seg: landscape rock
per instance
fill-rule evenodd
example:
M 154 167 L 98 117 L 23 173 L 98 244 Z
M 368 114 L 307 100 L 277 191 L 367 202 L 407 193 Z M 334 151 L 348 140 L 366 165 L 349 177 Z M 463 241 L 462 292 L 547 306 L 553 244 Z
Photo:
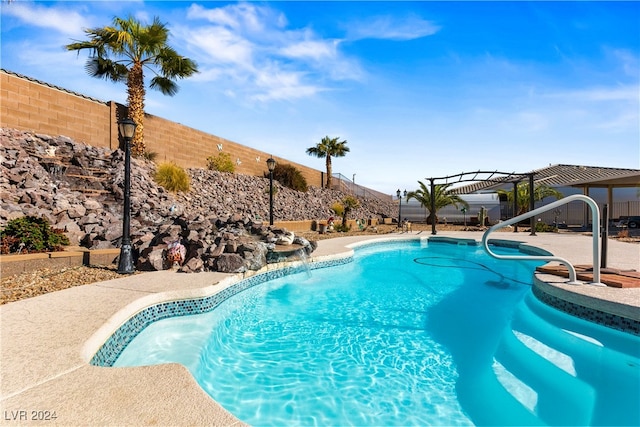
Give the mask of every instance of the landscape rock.
M 300 239 L 287 230 L 263 225 L 269 215 L 268 178 L 199 169 L 187 169 L 192 188 L 186 193 L 170 193 L 153 181 L 157 165 L 141 158 L 131 158 L 131 210 L 130 233 L 138 270 L 158 270 L 167 268 L 166 249 L 168 244 L 177 241 L 186 247 L 186 255 L 179 272 L 219 271 L 235 273 L 259 269 L 267 263 L 268 253 L 274 249 L 274 244 L 299 245 L 309 254 L 316 248 L 315 243 Z M 53 227 L 64 230 L 73 245 L 81 245 L 90 249 L 116 248 L 121 244 L 124 185 L 124 155 L 123 151 L 88 146 L 64 136 L 52 136 L 6 128 L 0 128 L 0 229 L 11 220 L 25 215 L 46 216 Z M 274 181 L 277 190 L 274 200 L 274 217 L 282 221 L 322 220 L 336 215 L 330 208 L 334 204 L 348 195 L 339 191 L 311 187 L 304 193 L 292 190 Z M 397 205 L 389 201 L 372 198 L 359 198 L 360 208 L 351 211 L 350 218 L 381 218 L 397 216 Z

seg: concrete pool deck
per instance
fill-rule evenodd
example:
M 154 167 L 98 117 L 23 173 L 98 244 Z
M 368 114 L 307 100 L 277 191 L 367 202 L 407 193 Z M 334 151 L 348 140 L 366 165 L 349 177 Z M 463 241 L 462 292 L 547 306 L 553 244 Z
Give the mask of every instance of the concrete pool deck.
M 227 426 L 244 425 L 214 401 L 200 388 L 187 369 L 177 364 L 129 368 L 108 368 L 93 366 L 88 363 L 93 353 L 113 329 L 146 304 L 170 299 L 210 295 L 236 275 L 216 273 L 180 274 L 169 271 L 145 273 L 68 289 L 0 306 L 0 425 L 22 425 L 223 425 Z M 640 321 L 640 288 L 619 288 L 567 285 L 558 276 L 538 275 L 561 294 L 566 294 L 578 301 L 594 301 L 605 310 L 618 310 Z M 490 238 L 519 241 L 546 250 L 575 264 L 592 264 L 592 238 L 587 235 L 567 233 L 560 234 L 542 233 L 532 237 L 527 233 L 501 233 L 493 233 Z M 416 236 L 427 238 L 431 234 L 414 232 L 320 240 L 311 258 L 322 260 L 352 251 L 346 245 L 374 239 Z M 624 270 L 640 270 L 640 245 L 608 240 L 608 267 Z M 439 232 L 439 236 L 481 240 L 482 232 Z

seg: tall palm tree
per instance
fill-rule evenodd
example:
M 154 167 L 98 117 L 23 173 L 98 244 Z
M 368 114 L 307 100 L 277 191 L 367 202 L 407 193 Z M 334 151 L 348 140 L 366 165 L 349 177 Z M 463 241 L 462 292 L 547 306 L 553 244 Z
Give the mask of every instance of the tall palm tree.
M 431 213 L 431 193 L 430 188 L 422 182 L 418 181 L 420 188 L 414 191 L 407 192 L 407 201 L 413 198 L 420 202 L 421 206 L 425 208 L 430 213 L 426 219 L 428 224 L 432 224 L 434 220 L 437 221 L 437 211 L 446 206 L 453 205 L 457 208 L 459 204 L 468 209 L 469 207 L 468 203 L 462 199 L 456 194 L 451 193 L 449 189 L 450 184 L 438 184 L 434 185 L 435 205 L 435 211 Z
M 517 215 L 523 214 L 529 210 L 530 199 L 529 184 L 524 182 L 522 182 L 517 185 L 517 201 L 518 211 Z M 534 185 L 534 201 L 540 201 L 547 197 L 553 197 L 557 200 L 564 197 L 562 193 L 555 189 L 546 185 Z M 512 190 L 502 189 L 498 189 L 498 194 L 506 196 L 507 200 L 513 205 L 514 194 Z
M 347 140 L 339 141 L 339 137 L 331 138 L 329 136 L 325 136 L 315 147 L 311 147 L 306 150 L 307 154 L 315 156 L 319 158 L 325 158 L 327 175 L 326 188 L 331 188 L 332 182 L 332 157 L 343 157 L 351 150 L 346 146 Z
M 126 82 L 128 95 L 127 100 L 130 118 L 137 124 L 137 130 L 132 141 L 132 153 L 139 156 L 145 152 L 143 119 L 145 94 L 144 69 L 151 70 L 155 75 L 151 80 L 149 88 L 160 90 L 165 95 L 173 96 L 179 89 L 174 80 L 184 78 L 198 72 L 196 63 L 190 59 L 180 55 L 167 44 L 169 29 L 155 17 L 152 24 L 144 25 L 131 16 L 126 19 L 115 17 L 112 26 L 84 30 L 89 39 L 85 41 L 78 41 L 64 46 L 68 50 L 80 51 L 86 49 L 91 52 L 85 67 L 87 73 L 94 77 L 101 78 L 115 82 Z

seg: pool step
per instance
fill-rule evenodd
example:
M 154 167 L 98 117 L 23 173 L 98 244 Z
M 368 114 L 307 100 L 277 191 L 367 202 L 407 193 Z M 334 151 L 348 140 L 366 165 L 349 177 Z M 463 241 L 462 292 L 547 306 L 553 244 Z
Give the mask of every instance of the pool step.
M 515 312 L 512 322 L 514 333 L 521 340 L 535 348 L 547 346 L 552 355 L 547 358 L 567 372 L 577 376 L 584 382 L 598 389 L 591 412 L 592 416 L 592 424 L 612 423 L 620 425 L 640 425 L 640 409 L 633 411 L 640 399 L 640 348 L 637 337 L 630 334 L 606 328 L 559 311 L 546 305 L 530 294 Z M 530 345 L 533 338 L 542 344 Z
M 595 425 L 612 422 L 622 425 L 640 425 L 640 411 L 631 411 L 640 399 L 640 352 L 636 337 L 614 330 L 607 330 L 602 327 L 551 308 L 540 302 L 530 293 L 514 312 L 510 327 L 504 332 L 494 356 L 493 372 L 501 386 L 525 408 L 548 425 Z
M 571 374 L 572 366 L 570 358 L 539 342 L 534 343 L 532 338 L 527 336 L 518 336 L 509 330 L 504 335 L 494 357 L 494 372 L 501 383 L 521 404 L 547 424 L 556 425 L 591 425 L 591 413 L 595 400 L 595 391 L 590 385 Z M 524 344 L 523 339 L 529 342 Z
M 541 318 L 529 301 L 525 301 L 515 311 L 510 328 L 505 331 L 494 356 L 493 371 L 500 384 L 524 407 L 546 424 L 559 425 L 588 425 L 592 423 L 593 411 L 597 397 L 596 392 L 590 384 L 577 376 L 576 370 L 598 363 L 598 358 L 600 343 L 586 339 L 577 334 L 550 325 L 544 317 Z

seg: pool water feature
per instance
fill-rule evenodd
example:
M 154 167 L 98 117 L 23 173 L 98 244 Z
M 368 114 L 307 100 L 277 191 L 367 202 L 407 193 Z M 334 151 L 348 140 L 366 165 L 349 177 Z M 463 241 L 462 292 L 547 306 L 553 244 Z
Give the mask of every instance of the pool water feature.
M 638 424 L 640 345 L 637 337 L 586 322 L 545 306 L 533 297 L 530 286 L 535 262 L 495 260 L 477 246 L 414 242 L 367 246 L 357 249 L 352 263 L 287 276 L 257 285 L 233 296 L 208 313 L 165 319 L 151 324 L 130 343 L 113 366 L 133 366 L 172 362 L 185 364 L 205 391 L 241 420 L 253 425 L 497 425 Z M 514 250 L 501 248 L 504 254 Z

